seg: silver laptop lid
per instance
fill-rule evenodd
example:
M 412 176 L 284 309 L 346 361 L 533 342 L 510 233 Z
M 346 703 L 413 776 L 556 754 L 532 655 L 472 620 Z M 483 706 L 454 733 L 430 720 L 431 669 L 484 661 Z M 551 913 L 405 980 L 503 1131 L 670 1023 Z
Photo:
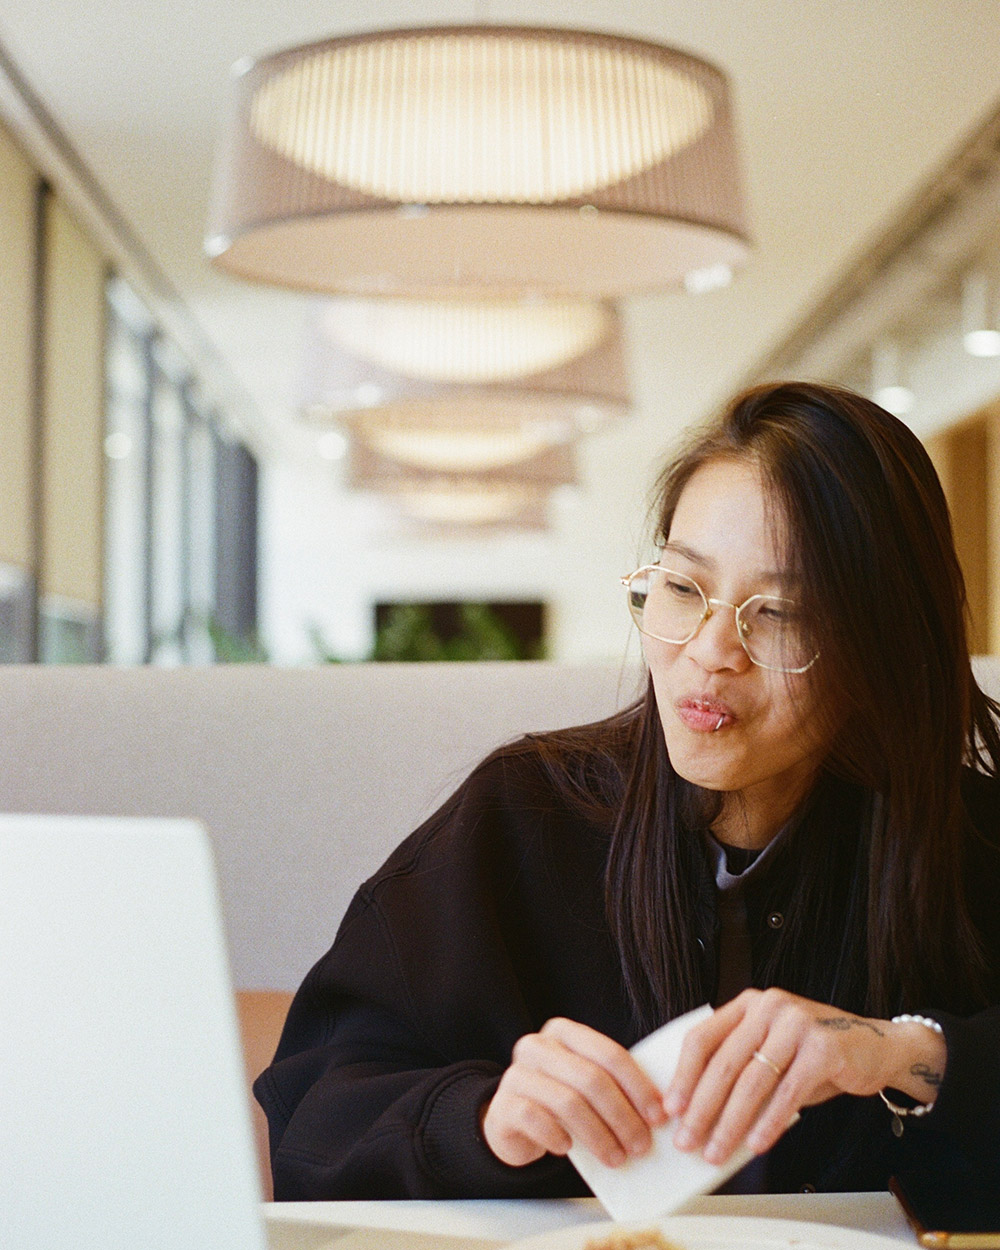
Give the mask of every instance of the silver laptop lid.
M 193 822 L 155 819 L 0 816 L 0 1181 L 0 1241 L 7 1250 L 195 1250 L 264 1250 L 259 1192 L 241 1057 L 211 856 L 204 832 Z

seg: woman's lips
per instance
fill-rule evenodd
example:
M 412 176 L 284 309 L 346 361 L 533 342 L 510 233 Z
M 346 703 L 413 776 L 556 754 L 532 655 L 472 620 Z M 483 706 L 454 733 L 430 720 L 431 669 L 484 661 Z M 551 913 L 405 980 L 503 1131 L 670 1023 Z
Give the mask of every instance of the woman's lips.
M 690 729 L 696 732 L 711 733 L 720 731 L 735 723 L 737 718 L 727 706 L 713 699 L 689 697 L 684 697 L 675 704 L 679 719 Z

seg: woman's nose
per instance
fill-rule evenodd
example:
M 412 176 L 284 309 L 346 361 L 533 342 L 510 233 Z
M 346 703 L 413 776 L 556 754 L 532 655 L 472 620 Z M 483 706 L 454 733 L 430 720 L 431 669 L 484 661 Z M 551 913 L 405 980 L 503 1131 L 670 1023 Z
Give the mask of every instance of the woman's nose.
M 708 672 L 727 668 L 740 672 L 752 664 L 741 642 L 734 607 L 730 604 L 713 602 L 706 617 L 693 638 L 685 646 L 686 653 Z

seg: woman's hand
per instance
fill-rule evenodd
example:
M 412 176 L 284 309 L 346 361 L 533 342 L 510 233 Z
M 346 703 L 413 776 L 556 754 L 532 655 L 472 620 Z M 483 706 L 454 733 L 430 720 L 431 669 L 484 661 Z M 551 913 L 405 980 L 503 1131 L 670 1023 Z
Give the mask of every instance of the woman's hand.
M 776 989 L 745 991 L 687 1034 L 673 1081 L 663 1100 L 669 1114 L 681 1120 L 673 1141 L 683 1150 L 701 1149 L 708 1162 L 722 1163 L 743 1139 L 758 1155 L 773 1147 L 800 1108 L 822 1102 L 842 1093 L 866 1096 L 890 1085 L 924 1102 L 931 1101 L 943 1075 L 947 1057 L 944 1039 L 921 1024 L 898 1024 L 859 1016 Z
M 588 1026 L 557 1017 L 547 1022 L 538 1033 L 525 1035 L 515 1044 L 511 1063 L 481 1118 L 483 1136 L 496 1157 L 513 1166 L 523 1166 L 547 1154 L 565 1155 L 573 1144 L 583 1145 L 606 1164 L 616 1167 L 629 1157 L 647 1153 L 652 1143 L 650 1128 L 667 1121 L 661 1093 L 624 1047 Z

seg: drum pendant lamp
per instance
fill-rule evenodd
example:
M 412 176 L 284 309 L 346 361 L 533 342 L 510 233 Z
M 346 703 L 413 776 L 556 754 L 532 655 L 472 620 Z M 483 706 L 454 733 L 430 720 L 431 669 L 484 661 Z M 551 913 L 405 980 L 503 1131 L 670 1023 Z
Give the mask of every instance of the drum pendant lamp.
M 723 72 L 697 57 L 645 40 L 579 30 L 480 25 L 379 31 L 324 40 L 240 64 L 234 73 L 231 113 L 220 150 L 206 250 L 218 265 L 250 280 L 303 290 L 366 295 L 575 294 L 607 298 L 666 288 L 707 270 L 715 273 L 743 262 L 748 245 L 728 84 Z

